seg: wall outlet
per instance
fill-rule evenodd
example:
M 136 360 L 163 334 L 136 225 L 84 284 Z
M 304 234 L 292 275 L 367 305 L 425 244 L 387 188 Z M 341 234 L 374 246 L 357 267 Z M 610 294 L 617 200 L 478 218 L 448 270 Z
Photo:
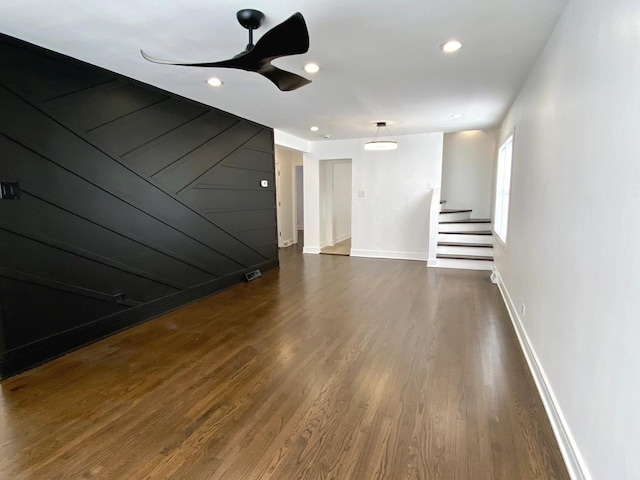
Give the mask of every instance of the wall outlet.
M 525 317 L 526 313 L 526 307 L 524 303 L 525 302 L 521 302 L 521 313 L 522 317 Z

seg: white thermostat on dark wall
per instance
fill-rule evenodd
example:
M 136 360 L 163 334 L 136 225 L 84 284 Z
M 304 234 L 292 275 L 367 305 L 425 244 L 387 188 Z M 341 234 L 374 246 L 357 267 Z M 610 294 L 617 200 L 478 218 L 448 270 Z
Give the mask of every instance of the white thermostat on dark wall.
M 266 187 L 264 188 L 268 187 L 268 180 L 261 180 L 260 185 L 261 183 L 261 187 Z

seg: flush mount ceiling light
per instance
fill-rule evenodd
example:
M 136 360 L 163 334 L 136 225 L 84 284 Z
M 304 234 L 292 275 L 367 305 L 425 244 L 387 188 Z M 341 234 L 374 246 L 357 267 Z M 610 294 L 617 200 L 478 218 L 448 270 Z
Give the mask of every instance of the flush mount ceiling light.
M 311 126 L 310 129 L 311 131 L 315 132 L 319 130 L 319 127 L 315 126 Z
M 459 41 L 455 40 L 450 40 L 440 45 L 441 50 L 446 53 L 452 53 L 458 51 L 462 46 L 462 45 Z
M 452 119 L 456 119 L 464 117 L 464 114 L 459 113 L 457 114 L 452 114 L 451 117 Z
M 320 69 L 319 65 L 315 63 L 308 63 L 304 66 L 304 70 L 308 73 L 317 73 Z
M 215 77 L 212 77 L 206 81 L 207 84 L 213 87 L 219 87 L 223 85 L 223 82 L 219 79 Z
M 388 130 L 386 122 L 376 122 L 377 129 L 375 136 L 371 141 L 367 142 L 364 146 L 365 150 L 375 151 L 392 150 L 397 149 L 398 143 Z M 381 127 L 387 131 L 389 137 L 391 137 L 391 140 L 380 140 L 378 139 Z

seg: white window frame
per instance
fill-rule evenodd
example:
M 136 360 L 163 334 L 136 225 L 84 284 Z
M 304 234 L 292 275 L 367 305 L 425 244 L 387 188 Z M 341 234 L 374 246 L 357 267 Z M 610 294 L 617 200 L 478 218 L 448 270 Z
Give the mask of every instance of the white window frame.
M 509 207 L 511 183 L 511 176 L 513 160 L 513 141 L 515 132 L 511 132 L 507 138 L 498 149 L 498 153 L 496 173 L 496 182 L 495 201 L 493 230 L 501 243 L 506 246 L 507 242 L 508 220 Z

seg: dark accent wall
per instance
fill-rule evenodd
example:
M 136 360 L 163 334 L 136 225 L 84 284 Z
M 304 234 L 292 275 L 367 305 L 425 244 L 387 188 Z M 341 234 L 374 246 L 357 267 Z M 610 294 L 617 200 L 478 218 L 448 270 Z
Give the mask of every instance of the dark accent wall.
M 22 195 L 20 200 L 0 200 L 0 378 L 6 377 L 240 281 L 248 270 L 273 268 L 278 265 L 273 144 L 273 130 L 70 58 L 0 35 L 0 181 L 20 181 Z M 269 180 L 269 188 L 259 186 L 262 179 Z

